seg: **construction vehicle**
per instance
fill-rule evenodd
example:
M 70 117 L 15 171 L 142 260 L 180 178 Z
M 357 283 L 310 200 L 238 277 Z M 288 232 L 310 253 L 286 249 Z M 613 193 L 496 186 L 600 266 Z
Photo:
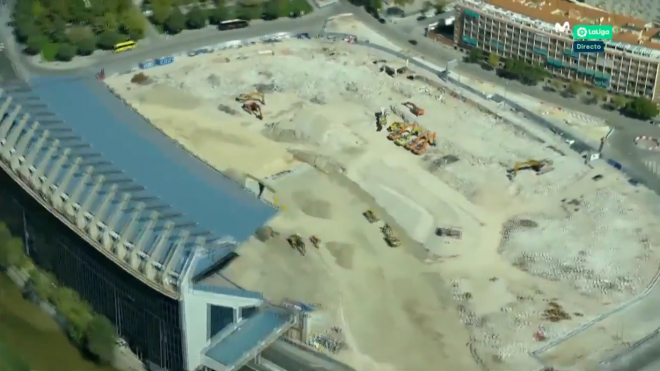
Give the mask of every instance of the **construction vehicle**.
M 412 132 L 414 130 L 418 130 L 416 129 L 420 126 L 419 125 L 418 123 L 412 123 L 400 129 L 399 131 L 393 132 L 389 135 L 388 134 L 388 139 L 391 140 L 396 140 L 402 137 L 404 134 Z
M 419 126 L 414 126 L 410 131 L 406 132 L 404 132 L 402 136 L 398 139 L 394 141 L 397 146 L 405 146 L 409 144 L 410 142 L 414 141 L 418 138 L 422 131 L 422 128 Z
M 291 247 L 297 250 L 301 255 L 305 256 L 306 251 L 306 247 L 304 242 L 302 238 L 299 234 L 293 234 L 288 237 L 287 240 Z
M 431 132 L 427 131 L 418 136 L 413 140 L 406 144 L 405 147 L 407 150 L 411 150 L 411 151 L 423 142 Z
M 373 224 L 374 223 L 379 221 L 379 219 L 372 210 L 368 210 L 364 212 L 363 215 L 367 220 L 368 222 Z
M 319 249 L 319 245 L 321 241 L 317 236 L 312 235 L 309 239 L 313 246 L 317 249 Z
M 429 146 L 435 146 L 436 133 L 434 132 L 427 132 L 427 134 L 424 139 L 415 146 L 412 148 L 412 152 L 417 155 L 421 155 L 421 154 L 425 153 Z
M 425 113 L 424 109 L 421 108 L 411 102 L 406 102 L 402 104 L 404 105 L 404 106 L 410 109 L 411 113 L 412 113 L 416 116 L 421 116 L 425 114 Z
M 402 122 L 396 122 L 392 124 L 387 128 L 387 131 L 391 133 L 394 132 L 398 131 L 404 127 L 406 123 Z
M 257 91 L 249 93 L 240 95 L 235 99 L 239 102 L 244 103 L 248 101 L 253 100 L 258 102 L 263 105 L 266 105 L 265 100 L 265 95 Z
M 383 130 L 383 128 L 387 126 L 387 116 L 386 111 L 382 110 L 375 113 L 377 129 L 378 133 L 379 132 Z
M 525 162 L 516 163 L 513 168 L 508 171 L 509 175 L 511 179 L 515 178 L 519 170 L 531 169 L 535 171 L 537 175 L 542 175 L 555 169 L 552 166 L 553 162 L 549 160 L 545 159 L 543 160 L 529 160 Z
M 449 237 L 457 239 L 461 239 L 462 237 L 462 232 L 460 229 L 456 228 L 446 228 L 438 227 L 435 232 L 437 236 L 444 237 Z
M 385 237 L 384 238 L 387 243 L 390 247 L 397 247 L 401 245 L 401 241 L 395 235 L 391 228 L 388 224 L 385 224 L 381 229 Z
M 263 116 L 261 108 L 257 102 L 247 102 L 242 105 L 242 109 L 246 112 L 251 115 L 255 115 L 259 120 L 263 120 Z

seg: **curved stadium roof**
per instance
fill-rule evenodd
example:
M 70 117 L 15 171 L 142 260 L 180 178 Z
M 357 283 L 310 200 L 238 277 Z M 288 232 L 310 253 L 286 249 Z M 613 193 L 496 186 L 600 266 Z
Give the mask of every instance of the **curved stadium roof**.
M 0 139 L 7 138 L 2 151 L 13 148 L 18 152 L 12 168 L 19 173 L 23 170 L 23 181 L 64 214 L 69 210 L 71 226 L 78 225 L 78 233 L 94 240 L 94 245 L 127 270 L 173 297 L 177 295 L 177 282 L 194 248 L 199 245 L 211 252 L 212 260 L 204 263 L 203 269 L 232 253 L 237 245 L 248 237 L 276 213 L 275 209 L 265 204 L 217 171 L 204 164 L 153 127 L 95 78 L 67 77 L 50 77 L 34 79 L 30 85 L 5 85 L 0 98 L 0 108 L 8 108 L 0 127 Z M 102 206 L 107 199 L 108 205 L 104 212 Z

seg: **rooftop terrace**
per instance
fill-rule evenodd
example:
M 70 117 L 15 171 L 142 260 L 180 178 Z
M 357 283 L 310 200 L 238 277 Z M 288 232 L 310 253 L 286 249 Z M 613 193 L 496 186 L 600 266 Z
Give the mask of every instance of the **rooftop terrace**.
M 260 201 L 220 173 L 198 160 L 153 127 L 94 78 L 58 77 L 36 79 L 29 85 L 5 85 L 0 92 L 0 112 L 3 118 L 0 127 L 0 135 L 4 164 L 36 193 L 69 221 L 79 234 L 85 235 L 118 264 L 149 283 L 176 297 L 179 277 L 196 245 L 206 248 L 214 261 L 220 261 L 232 253 L 236 247 L 275 214 L 276 210 Z M 206 269 L 214 262 L 205 262 Z

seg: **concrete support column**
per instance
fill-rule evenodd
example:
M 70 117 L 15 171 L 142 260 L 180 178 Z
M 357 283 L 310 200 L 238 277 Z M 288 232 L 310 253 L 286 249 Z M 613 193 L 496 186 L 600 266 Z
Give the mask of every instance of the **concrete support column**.
M 118 188 L 116 184 L 112 184 L 109 190 L 98 209 L 94 211 L 89 210 L 93 217 L 88 227 L 88 232 L 92 238 L 97 241 L 99 240 L 99 223 L 104 222 L 110 205 L 114 199 L 117 189 Z
M 65 205 L 65 209 L 66 215 L 70 220 L 75 222 L 76 211 L 73 205 L 78 203 L 81 195 L 91 176 L 94 170 L 93 166 L 88 166 L 82 176 L 74 191 L 70 194 L 68 199 Z
M 25 135 L 20 138 L 16 146 L 13 154 L 10 153 L 11 169 L 15 172 L 17 172 L 21 165 L 20 159 L 22 156 L 25 162 L 25 152 L 28 145 L 30 141 L 31 141 L 40 125 L 37 121 L 30 128 Z
M 163 263 L 164 267 L 162 274 L 161 281 L 166 284 L 165 280 L 168 274 L 176 273 L 173 270 L 173 269 L 178 261 L 182 252 L 184 249 L 190 236 L 190 230 L 183 230 L 181 233 L 176 245 L 171 250 L 166 258 Z
M 23 162 L 23 164 L 19 171 L 24 180 L 29 181 L 31 177 L 30 168 L 34 166 L 34 163 L 38 154 L 42 149 L 46 142 L 50 134 L 48 130 L 44 130 L 38 140 L 32 148 L 28 154 Z M 36 166 L 35 171 L 36 173 Z
M 129 193 L 123 193 L 121 200 L 117 208 L 106 225 L 106 229 L 103 235 L 103 245 L 107 250 L 111 249 L 113 244 L 113 240 L 111 236 L 111 232 L 117 233 L 115 230 L 120 219 L 124 211 L 127 207 L 129 203 L 131 196 Z
M 76 224 L 79 229 L 84 230 L 86 226 L 87 220 L 85 214 L 90 212 L 90 208 L 93 204 L 105 180 L 105 176 L 101 175 L 97 177 L 93 187 L 87 197 L 83 202 L 77 214 L 76 220 Z
M 26 125 L 29 118 L 29 114 L 24 114 L 21 119 L 17 126 L 8 134 L 5 144 L 2 151 L 2 157 L 4 161 L 9 161 L 11 157 L 12 151 L 15 147 L 23 130 Z
M 134 248 L 130 252 L 129 263 L 134 270 L 139 270 L 141 267 L 142 260 L 137 251 L 144 251 L 143 248 L 150 240 L 152 238 L 153 230 L 159 218 L 159 213 L 153 210 L 150 214 L 149 220 L 141 236 L 136 240 L 134 244 Z M 147 260 L 145 259 L 145 265 Z
M 130 221 L 124 226 L 123 230 L 120 234 L 120 238 L 115 245 L 115 253 L 117 257 L 126 261 L 127 255 L 127 249 L 126 244 L 132 240 L 134 232 L 137 227 L 137 222 L 140 218 L 144 210 L 145 206 L 144 202 L 139 202 L 135 208 L 132 214 Z
M 167 221 L 164 225 L 164 230 L 155 246 L 150 255 L 148 260 L 144 264 L 143 271 L 149 280 L 156 280 L 156 265 L 159 264 L 159 259 L 162 253 L 163 248 L 168 245 L 170 236 L 175 223 L 171 221 Z
M 77 157 L 73 162 L 67 172 L 62 181 L 58 186 L 56 191 L 51 199 L 53 206 L 59 211 L 63 211 L 62 206 L 63 208 L 64 202 L 62 199 L 62 195 L 66 192 L 69 185 L 74 175 L 77 171 L 82 161 L 82 157 Z M 68 196 L 71 197 L 70 193 Z
M 17 105 L 7 117 L 4 117 L 9 106 L 13 98 L 9 98 L 3 105 L 2 108 L 4 109 L 2 113 L 4 118 L 0 125 L 0 140 L 5 139 L 9 132 L 12 124 L 15 120 L 17 115 L 20 113 L 21 107 L 20 105 Z
M 41 184 L 42 186 L 41 178 L 44 177 L 45 171 L 47 166 L 50 162 L 59 146 L 59 140 L 55 139 L 51 144 L 47 152 L 36 167 L 35 171 L 31 178 L 31 183 L 34 190 L 40 190 Z M 48 181 L 44 181 L 45 184 Z
M 52 166 L 47 176 L 45 181 L 42 186 L 41 191 L 43 197 L 48 197 L 51 193 L 51 188 L 64 165 L 68 158 L 70 153 L 70 148 L 66 148 L 60 155 L 56 162 Z

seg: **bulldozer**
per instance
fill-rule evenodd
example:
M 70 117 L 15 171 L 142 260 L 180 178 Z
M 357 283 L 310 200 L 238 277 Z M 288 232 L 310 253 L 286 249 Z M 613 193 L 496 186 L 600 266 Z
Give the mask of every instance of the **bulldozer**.
M 383 128 L 387 126 L 387 116 L 386 111 L 382 110 L 375 113 L 377 130 L 379 132 L 383 130 Z
M 363 215 L 367 220 L 370 223 L 375 223 L 379 221 L 379 219 L 372 210 L 368 210 L 364 212 Z
M 402 104 L 404 105 L 404 106 L 410 109 L 411 113 L 412 113 L 416 116 L 421 116 L 425 114 L 425 110 L 419 107 L 415 104 L 411 102 L 406 102 Z
M 421 154 L 425 153 L 429 146 L 435 146 L 436 133 L 434 132 L 427 132 L 424 139 L 415 146 L 412 148 L 412 152 L 417 155 L 421 155 Z
M 404 134 L 412 132 L 414 130 L 419 127 L 419 124 L 415 123 L 413 123 L 406 126 L 395 132 L 392 132 L 388 137 L 389 140 L 397 140 L 403 136 Z
M 509 178 L 511 179 L 515 178 L 517 174 L 520 170 L 531 169 L 535 171 L 537 175 L 541 175 L 554 170 L 553 165 L 552 167 L 553 162 L 549 160 L 546 159 L 542 160 L 529 160 L 525 162 L 516 163 L 513 168 L 508 171 Z
M 401 241 L 396 236 L 389 225 L 385 224 L 381 229 L 384 235 L 384 238 L 387 243 L 390 247 L 397 247 L 401 245 Z
M 404 147 L 410 143 L 416 140 L 422 132 L 422 128 L 419 126 L 414 126 L 409 132 L 403 133 L 403 134 L 399 139 L 395 140 L 395 144 L 398 146 L 404 146 Z
M 263 120 L 263 116 L 261 108 L 257 102 L 247 102 L 242 105 L 242 109 L 246 112 L 251 115 L 255 115 L 259 120 Z
M 305 256 L 306 252 L 306 247 L 304 242 L 302 238 L 299 234 L 293 234 L 288 237 L 287 240 L 291 247 L 297 250 L 301 255 Z
M 401 130 L 405 125 L 405 123 L 403 122 L 396 122 L 392 124 L 387 128 L 387 131 L 391 133 Z
M 266 105 L 265 100 L 265 95 L 257 91 L 249 93 L 239 95 L 236 99 L 236 101 L 243 103 L 252 100 L 256 101 L 265 106 Z

